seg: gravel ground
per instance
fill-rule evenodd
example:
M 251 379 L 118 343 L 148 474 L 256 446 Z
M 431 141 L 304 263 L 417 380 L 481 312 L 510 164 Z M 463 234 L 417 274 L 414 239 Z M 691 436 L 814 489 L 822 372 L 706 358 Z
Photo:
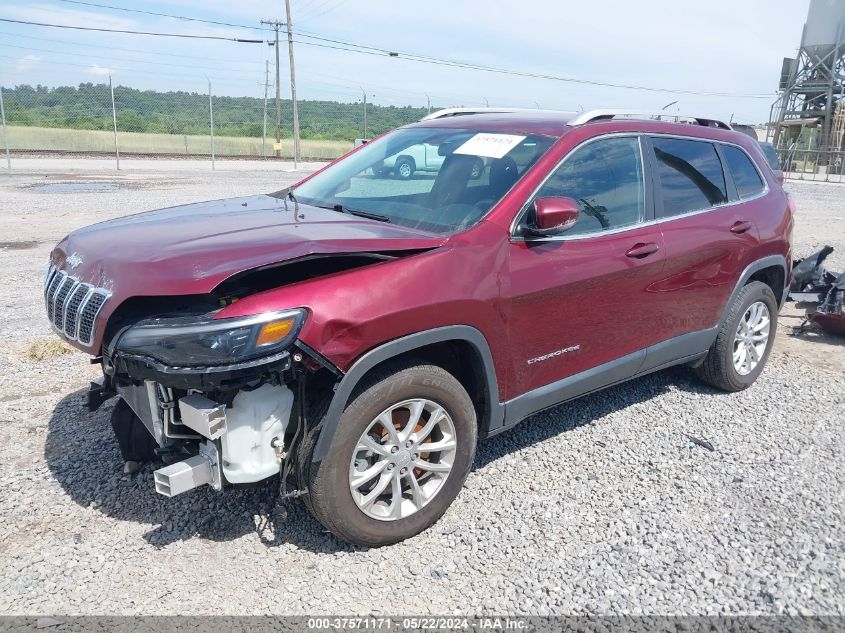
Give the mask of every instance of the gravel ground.
M 56 346 L 47 345 L 44 360 L 34 360 L 37 345 L 54 340 L 42 315 L 40 285 L 49 248 L 68 230 L 100 219 L 170 204 L 278 189 L 298 176 L 273 164 L 214 173 L 156 163 L 118 175 L 80 160 L 39 162 L 0 180 L 0 282 L 8 294 L 0 306 L 3 369 L 0 390 L 0 614 L 302 614 L 595 613 L 662 614 L 845 613 L 845 562 L 843 421 L 845 417 L 845 346 L 831 339 L 787 337 L 783 325 L 768 367 L 754 388 L 729 396 L 698 385 L 683 368 L 665 371 L 549 411 L 480 446 L 476 466 L 455 504 L 432 529 L 400 545 L 374 550 L 354 548 L 324 532 L 297 501 L 285 512 L 276 507 L 269 487 L 218 495 L 207 489 L 168 500 L 154 494 L 151 469 L 125 476 L 108 421 L 110 406 L 90 415 L 84 408 L 85 385 L 98 372 L 81 353 L 56 354 Z M 796 253 L 805 255 L 826 242 L 837 248 L 830 265 L 845 269 L 845 187 L 790 182 L 798 207 Z M 117 190 L 58 194 L 37 193 L 28 187 L 37 184 L 80 181 L 117 182 Z M 686 434 L 709 440 L 714 452 L 688 442 Z M 783 318 L 790 325 L 799 322 L 794 310 Z

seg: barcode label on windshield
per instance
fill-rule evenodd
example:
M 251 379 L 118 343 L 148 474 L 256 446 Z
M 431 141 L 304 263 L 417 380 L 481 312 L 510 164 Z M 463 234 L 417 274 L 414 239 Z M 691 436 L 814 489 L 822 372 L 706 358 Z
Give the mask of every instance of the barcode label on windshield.
M 484 133 L 478 133 L 452 152 L 455 154 L 460 154 L 494 158 L 501 158 L 527 137 L 523 136 L 506 134 Z

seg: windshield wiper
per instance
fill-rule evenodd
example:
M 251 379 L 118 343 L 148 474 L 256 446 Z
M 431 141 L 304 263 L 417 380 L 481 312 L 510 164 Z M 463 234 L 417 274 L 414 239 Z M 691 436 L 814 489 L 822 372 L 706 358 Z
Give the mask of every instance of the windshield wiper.
M 332 210 L 343 213 L 387 223 L 391 222 L 390 218 L 384 215 L 361 210 L 353 209 L 344 206 L 340 204 L 336 204 L 330 207 L 320 207 L 323 208 L 332 209 Z

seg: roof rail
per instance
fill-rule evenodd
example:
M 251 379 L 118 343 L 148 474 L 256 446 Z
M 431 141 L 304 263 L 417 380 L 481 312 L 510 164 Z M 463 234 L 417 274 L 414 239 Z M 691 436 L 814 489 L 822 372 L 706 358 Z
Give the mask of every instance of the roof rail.
M 733 130 L 729 124 L 713 118 L 668 113 L 664 111 L 656 112 L 648 112 L 619 109 L 597 109 L 578 114 L 567 123 L 572 126 L 580 125 L 595 121 L 610 120 L 614 118 L 649 119 L 654 120 L 693 124 L 708 127 L 714 127 L 729 130 Z
M 457 116 L 479 114 L 495 114 L 519 112 L 530 113 L 534 113 L 541 112 L 545 113 L 554 112 L 559 113 L 564 111 L 550 110 L 542 110 L 530 108 L 496 107 L 481 107 L 477 108 L 459 107 L 438 110 L 428 114 L 420 120 L 424 121 Z

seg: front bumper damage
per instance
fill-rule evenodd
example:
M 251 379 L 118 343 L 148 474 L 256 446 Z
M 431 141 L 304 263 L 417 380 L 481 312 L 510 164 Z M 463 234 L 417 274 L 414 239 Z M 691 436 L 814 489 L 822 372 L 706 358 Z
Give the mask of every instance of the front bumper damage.
M 249 363 L 211 368 L 183 368 L 165 367 L 152 360 L 118 354 L 110 358 L 96 359 L 103 363 L 103 381 L 92 383 L 88 396 L 89 409 L 95 410 L 111 397 L 119 396 L 133 412 L 132 423 L 140 423 L 155 442 L 154 456 L 168 464 L 154 472 L 155 489 L 168 498 L 207 484 L 217 491 L 228 485 L 252 484 L 287 472 L 286 460 L 290 459 L 294 448 L 292 441 L 302 437 L 298 427 L 305 425 L 303 403 L 295 395 L 308 370 L 300 351 L 293 354 L 299 362 L 293 362 L 290 350 Z

